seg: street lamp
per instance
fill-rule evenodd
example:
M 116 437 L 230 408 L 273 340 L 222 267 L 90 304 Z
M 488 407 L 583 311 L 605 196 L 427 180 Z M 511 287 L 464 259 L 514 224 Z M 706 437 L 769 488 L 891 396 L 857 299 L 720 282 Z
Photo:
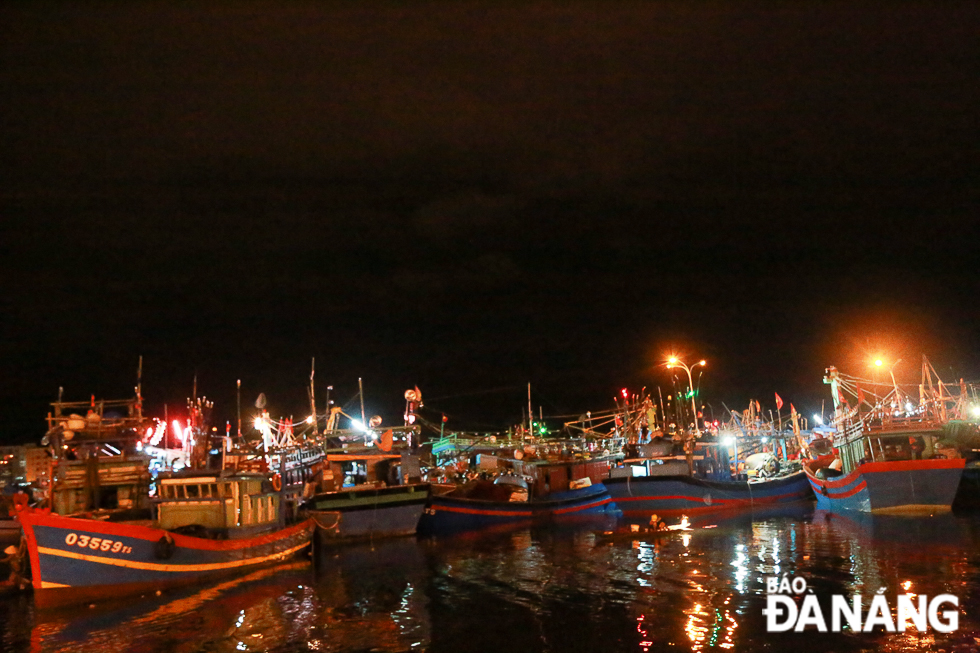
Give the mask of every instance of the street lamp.
M 706 365 L 706 361 L 702 360 L 690 367 L 689 367 L 675 356 L 671 356 L 668 360 L 667 364 L 667 368 L 680 367 L 686 371 L 689 381 L 689 385 L 691 393 L 692 415 L 695 425 L 695 432 L 699 434 L 698 422 L 696 406 L 694 398 L 694 390 L 693 381 L 691 373 L 691 368 L 699 365 L 703 367 Z

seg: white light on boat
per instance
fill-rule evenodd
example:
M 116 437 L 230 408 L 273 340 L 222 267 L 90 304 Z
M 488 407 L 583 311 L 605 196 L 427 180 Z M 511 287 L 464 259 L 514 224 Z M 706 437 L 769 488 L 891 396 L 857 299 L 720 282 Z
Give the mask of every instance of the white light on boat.
M 761 440 L 763 444 L 767 443 L 768 441 L 768 437 L 762 437 Z
M 905 406 L 907 412 L 911 412 L 914 410 L 914 406 L 911 402 L 907 402 Z
M 823 424 L 823 420 L 821 416 L 817 414 L 813 414 L 813 418 L 816 424 L 821 425 Z
M 314 420 L 313 416 L 311 415 L 310 415 L 305 420 L 307 424 L 312 424 Z
M 352 419 L 351 424 L 353 429 L 366 433 L 371 432 L 361 421 L 356 419 Z
M 980 406 L 976 406 L 972 407 L 972 413 L 976 416 L 980 416 Z
M 726 446 L 730 446 L 734 444 L 735 441 L 733 437 L 729 437 L 725 438 L 724 443 Z

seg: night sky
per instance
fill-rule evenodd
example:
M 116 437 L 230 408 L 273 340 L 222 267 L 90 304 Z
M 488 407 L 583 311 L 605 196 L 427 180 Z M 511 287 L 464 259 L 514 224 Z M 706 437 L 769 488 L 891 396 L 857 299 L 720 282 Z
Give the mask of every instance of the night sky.
M 980 224 L 980 4 L 973 2 L 694 2 L 597 2 L 5 3 L 0 7 L 0 393 L 5 409 L 0 442 L 38 441 L 60 385 L 69 399 L 129 397 L 142 354 L 146 403 L 153 414 L 182 406 L 197 375 L 199 393 L 214 399 L 219 423 L 234 418 L 236 378 L 247 409 L 263 391 L 273 415 L 304 417 L 311 359 L 315 357 L 318 400 L 329 383 L 338 403 L 356 411 L 357 378 L 363 377 L 368 413 L 400 421 L 404 389 L 419 385 L 431 418 L 445 412 L 454 428 L 495 429 L 520 421 L 530 381 L 536 411 L 562 416 L 609 408 L 621 387 L 672 390 L 661 361 L 672 350 L 692 362 L 707 358 L 700 391 L 716 417 L 755 398 L 772 409 L 774 391 L 809 414 L 830 396 L 820 379 L 828 364 L 861 376 L 874 352 L 896 360 L 899 379 L 917 382 L 922 353 L 946 380 L 980 378 L 978 280 Z

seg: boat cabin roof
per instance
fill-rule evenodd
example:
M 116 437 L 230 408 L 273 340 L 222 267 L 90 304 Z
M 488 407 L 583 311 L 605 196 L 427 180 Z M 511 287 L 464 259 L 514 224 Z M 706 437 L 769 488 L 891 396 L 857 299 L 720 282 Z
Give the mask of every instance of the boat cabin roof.
M 265 474 L 250 472 L 240 472 L 232 473 L 204 470 L 186 470 L 179 472 L 158 475 L 158 481 L 163 485 L 193 485 L 205 483 L 259 481 L 267 479 Z

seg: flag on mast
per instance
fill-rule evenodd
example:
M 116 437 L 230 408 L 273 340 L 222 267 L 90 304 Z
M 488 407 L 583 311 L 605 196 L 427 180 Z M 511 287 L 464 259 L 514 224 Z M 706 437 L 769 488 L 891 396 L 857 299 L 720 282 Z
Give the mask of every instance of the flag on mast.
M 777 409 L 777 411 L 781 409 L 783 405 L 783 401 L 779 395 L 777 394 L 779 393 L 773 393 L 775 394 L 775 398 Z
M 393 443 L 393 430 L 388 428 L 382 435 L 378 444 L 379 449 L 385 452 L 391 451 Z

